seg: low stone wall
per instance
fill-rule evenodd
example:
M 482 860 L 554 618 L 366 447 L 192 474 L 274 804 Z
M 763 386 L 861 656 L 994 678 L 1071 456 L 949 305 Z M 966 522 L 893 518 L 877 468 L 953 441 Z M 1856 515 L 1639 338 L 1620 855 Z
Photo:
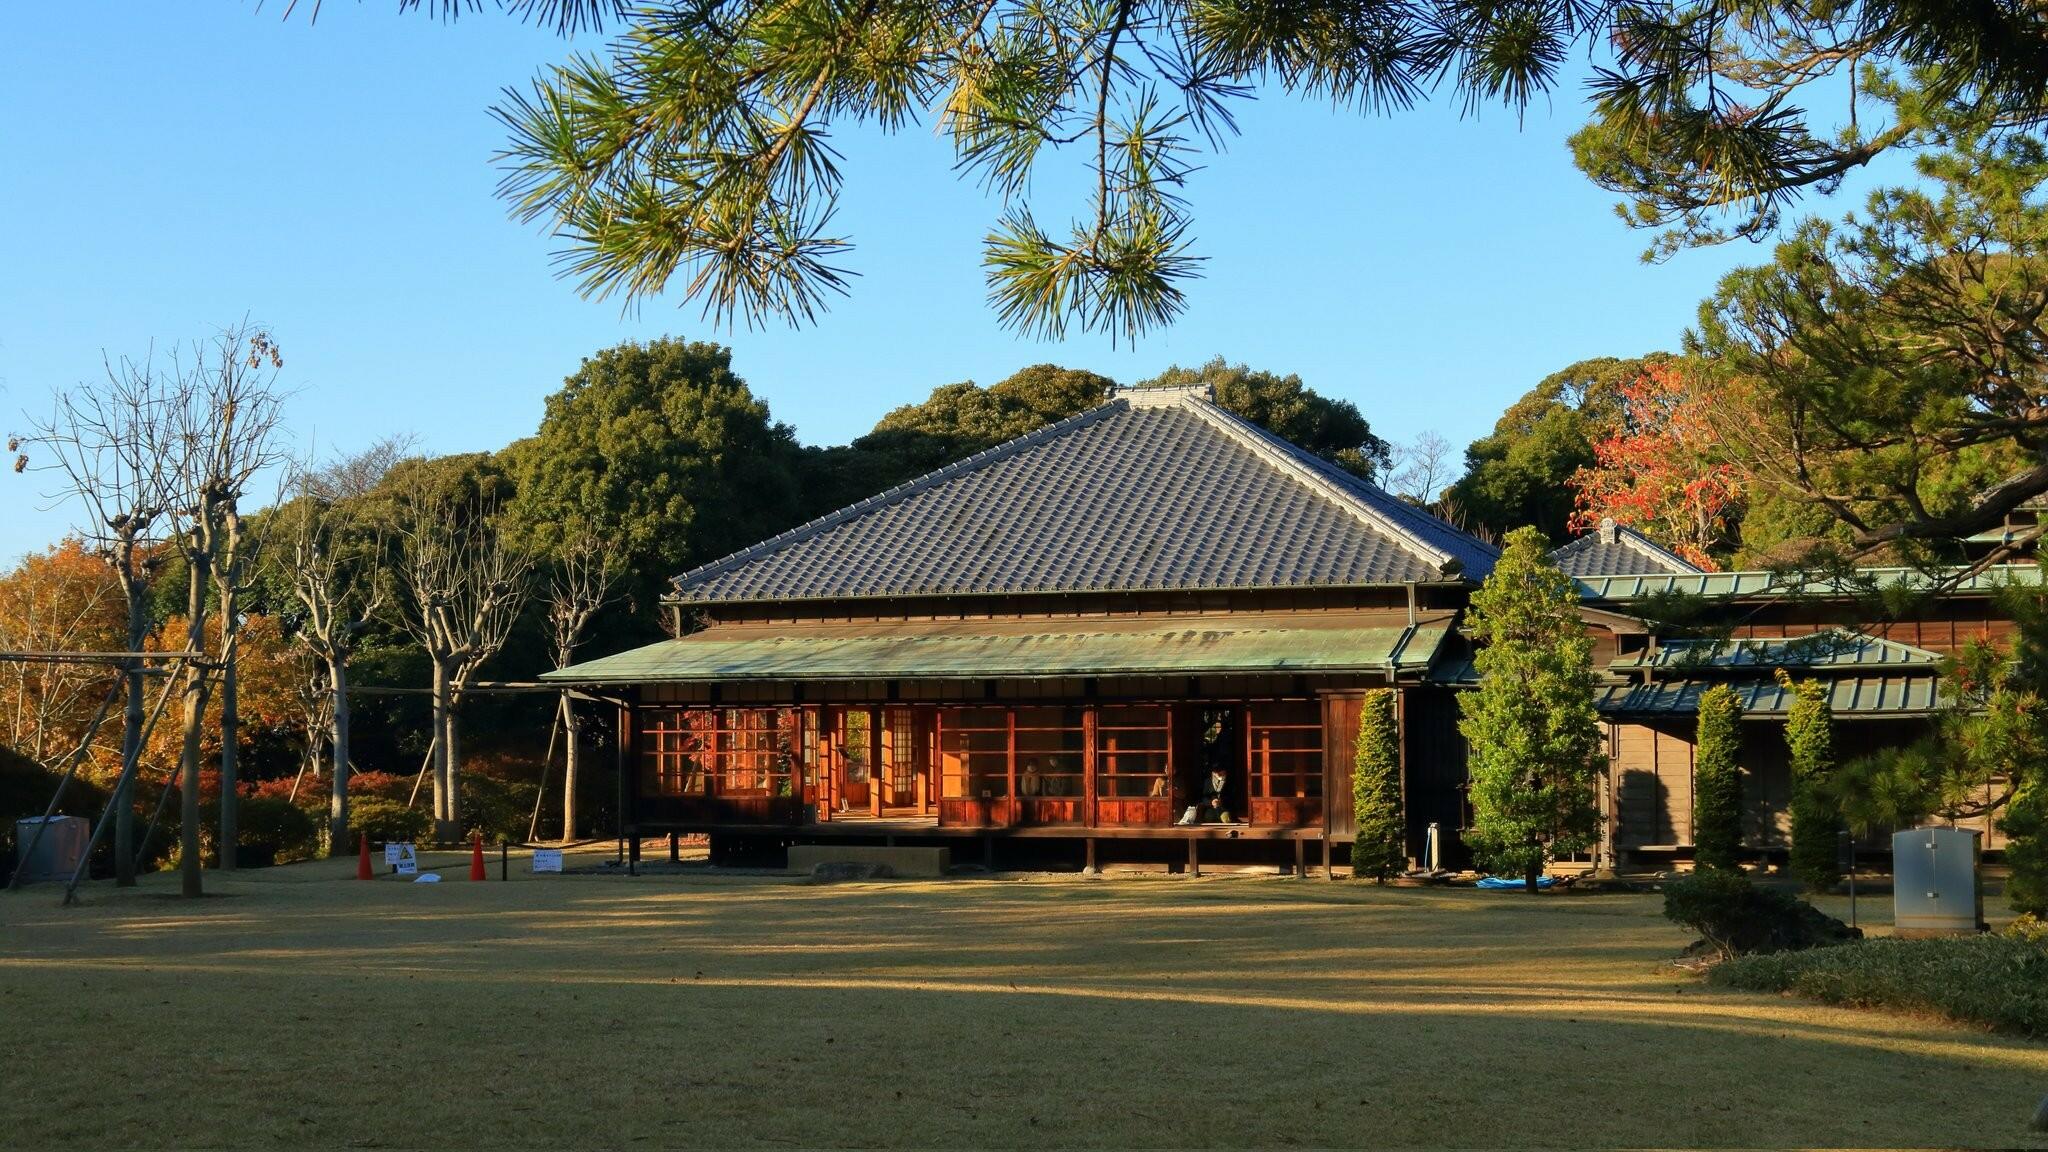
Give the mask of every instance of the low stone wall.
M 942 877 L 950 871 L 950 847 L 902 847 L 814 844 L 790 846 L 788 850 L 788 869 L 794 872 L 810 874 L 819 864 L 870 864 L 887 866 L 896 876 L 927 877 Z

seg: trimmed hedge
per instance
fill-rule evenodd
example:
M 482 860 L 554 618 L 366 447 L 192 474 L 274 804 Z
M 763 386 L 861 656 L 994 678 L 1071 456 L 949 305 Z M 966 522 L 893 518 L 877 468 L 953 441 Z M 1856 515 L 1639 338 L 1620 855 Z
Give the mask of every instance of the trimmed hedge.
M 1668 881 L 1664 886 L 1664 910 L 1667 918 L 1701 933 L 1700 943 L 1725 959 L 1755 953 L 1791 952 L 1840 944 L 1859 938 L 1861 933 L 1789 894 L 1772 888 L 1755 886 L 1740 870 L 1708 868 Z
M 2048 941 L 2015 933 L 1906 940 L 1887 938 L 1804 952 L 1746 956 L 1716 966 L 1708 973 L 1711 984 L 1737 989 L 1795 994 L 1831 1004 L 1936 1015 L 2030 1037 L 2048 1036 Z
M 351 801 L 348 822 L 352 832 L 367 834 L 374 841 L 420 842 L 426 840 L 431 827 L 431 816 L 425 810 L 408 808 L 402 803 L 374 796 Z

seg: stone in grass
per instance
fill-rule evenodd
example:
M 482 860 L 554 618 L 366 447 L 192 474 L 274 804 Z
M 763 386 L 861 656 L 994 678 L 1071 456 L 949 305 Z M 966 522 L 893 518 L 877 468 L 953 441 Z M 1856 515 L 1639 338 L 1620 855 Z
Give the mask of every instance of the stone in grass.
M 2048 1096 L 2044 1096 L 2037 1108 L 2030 1125 L 2033 1131 L 2048 1132 Z
M 810 873 L 810 883 L 829 883 L 893 878 L 896 874 L 888 864 L 865 862 L 828 862 L 816 864 Z

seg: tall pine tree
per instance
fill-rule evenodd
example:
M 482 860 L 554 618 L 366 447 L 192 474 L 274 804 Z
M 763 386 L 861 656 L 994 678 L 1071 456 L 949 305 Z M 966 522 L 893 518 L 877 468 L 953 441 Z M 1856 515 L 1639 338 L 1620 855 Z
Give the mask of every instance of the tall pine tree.
M 1362 703 L 1353 767 L 1353 804 L 1355 837 L 1351 851 L 1353 876 L 1382 883 L 1402 871 L 1406 863 L 1398 721 L 1392 689 L 1377 689 L 1367 693 Z
M 1460 697 L 1460 730 L 1469 742 L 1470 797 L 1474 820 L 1465 837 L 1483 866 L 1498 873 L 1522 876 L 1533 892 L 1547 860 L 1592 847 L 1597 837 L 1596 785 L 1604 763 L 1594 689 L 1591 641 L 1579 614 L 1580 602 L 1574 585 L 1549 556 L 1549 541 L 1533 527 L 1512 532 L 1491 574 L 1472 598 L 1468 627 L 1481 646 L 1475 659 L 1480 687 Z
M 1732 687 L 1721 683 L 1706 691 L 1699 700 L 1695 769 L 1694 833 L 1696 866 L 1700 868 L 1732 869 L 1737 866 L 1742 840 L 1742 791 L 1739 762 L 1741 706 Z

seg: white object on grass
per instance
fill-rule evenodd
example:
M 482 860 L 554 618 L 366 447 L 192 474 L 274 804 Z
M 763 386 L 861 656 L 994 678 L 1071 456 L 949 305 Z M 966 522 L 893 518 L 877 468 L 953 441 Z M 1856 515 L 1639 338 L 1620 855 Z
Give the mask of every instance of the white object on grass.
M 438 874 L 429 872 L 420 874 L 415 877 L 413 883 L 436 883 L 440 882 L 441 878 Z
M 530 870 L 534 873 L 560 873 L 563 869 L 563 855 L 560 849 L 535 848 L 533 852 Z

